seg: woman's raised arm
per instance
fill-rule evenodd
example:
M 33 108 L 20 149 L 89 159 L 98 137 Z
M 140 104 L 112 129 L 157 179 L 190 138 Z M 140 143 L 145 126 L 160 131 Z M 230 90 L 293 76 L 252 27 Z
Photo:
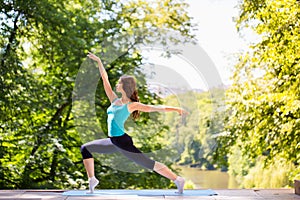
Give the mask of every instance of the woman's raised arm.
M 109 81 L 107 73 L 102 63 L 100 58 L 90 52 L 89 51 L 88 56 L 89 58 L 97 62 L 99 68 L 100 74 L 102 78 L 105 92 L 108 97 L 111 103 L 115 98 L 117 98 L 118 97 L 112 89 L 111 85 Z

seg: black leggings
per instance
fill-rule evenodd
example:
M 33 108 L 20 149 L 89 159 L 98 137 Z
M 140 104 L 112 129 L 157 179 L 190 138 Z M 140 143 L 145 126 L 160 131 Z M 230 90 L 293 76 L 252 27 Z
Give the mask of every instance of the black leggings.
M 153 170 L 155 162 L 156 161 L 152 160 L 146 156 L 138 149 L 134 146 L 132 139 L 129 135 L 125 134 L 124 135 L 116 137 L 112 137 L 104 139 L 94 140 L 96 141 L 89 142 L 81 146 L 81 151 L 83 158 L 84 159 L 93 158 L 92 153 L 91 155 L 92 152 L 101 153 L 109 153 L 120 152 L 129 159 L 140 165 L 149 169 Z

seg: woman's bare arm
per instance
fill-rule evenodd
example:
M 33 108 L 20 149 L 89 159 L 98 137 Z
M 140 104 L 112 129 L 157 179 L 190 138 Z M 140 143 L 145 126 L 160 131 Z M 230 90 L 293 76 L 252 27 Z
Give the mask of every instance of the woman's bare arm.
M 102 78 L 104 88 L 105 92 L 108 97 L 111 103 L 115 98 L 117 98 L 118 97 L 112 89 L 111 85 L 109 81 L 107 73 L 102 63 L 100 58 L 93 54 L 89 52 L 88 57 L 93 60 L 97 62 L 99 68 L 100 74 Z
M 128 106 L 129 112 L 133 112 L 137 110 L 139 111 L 146 112 L 177 112 L 181 115 L 185 115 L 189 113 L 185 110 L 179 107 L 175 107 L 162 105 L 148 105 L 138 102 L 134 102 Z

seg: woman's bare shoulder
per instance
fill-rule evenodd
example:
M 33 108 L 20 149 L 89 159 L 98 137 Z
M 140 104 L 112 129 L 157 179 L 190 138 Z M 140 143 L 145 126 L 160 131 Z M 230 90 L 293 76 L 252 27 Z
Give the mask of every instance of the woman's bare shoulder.
M 145 112 L 147 112 L 150 106 L 146 104 L 144 104 L 140 102 L 133 102 L 128 105 L 128 109 L 130 113 L 135 111 L 137 110 Z
M 136 110 L 136 106 L 137 107 L 139 102 L 131 102 L 126 106 L 128 107 L 128 111 L 131 113 Z

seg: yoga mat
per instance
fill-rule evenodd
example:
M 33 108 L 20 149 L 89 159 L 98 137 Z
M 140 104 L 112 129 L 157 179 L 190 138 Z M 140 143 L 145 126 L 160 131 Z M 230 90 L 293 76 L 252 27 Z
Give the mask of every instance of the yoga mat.
M 93 194 L 86 193 L 89 191 L 87 190 L 75 190 L 67 191 L 62 194 L 65 196 L 98 196 L 119 195 L 127 195 L 146 196 L 211 196 L 216 195 L 218 194 L 214 191 L 210 189 L 202 190 L 184 190 L 184 194 L 180 194 L 174 193 L 178 190 L 127 190 L 123 189 L 125 190 L 95 190 Z

